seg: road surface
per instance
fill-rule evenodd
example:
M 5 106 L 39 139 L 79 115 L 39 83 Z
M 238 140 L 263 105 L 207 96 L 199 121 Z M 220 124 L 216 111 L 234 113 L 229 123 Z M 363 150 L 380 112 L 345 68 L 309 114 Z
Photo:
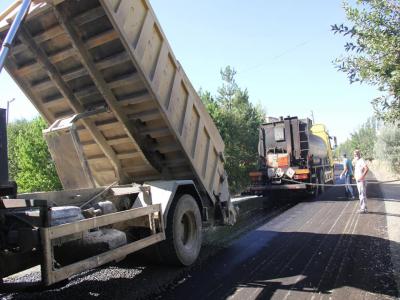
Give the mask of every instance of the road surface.
M 191 274 L 170 292 L 160 295 L 160 299 L 186 299 L 190 294 L 190 299 L 392 299 L 398 296 L 396 277 L 399 270 L 394 270 L 398 261 L 393 262 L 393 255 L 399 248 L 399 243 L 388 240 L 388 218 L 400 219 L 400 186 L 388 184 L 369 186 L 368 214 L 358 214 L 358 200 L 352 201 L 344 199 L 344 188 L 331 188 L 323 194 L 319 200 L 296 205 L 279 216 L 243 236 L 228 248 L 221 251 L 199 270 Z M 392 205 L 389 212 L 387 202 Z
M 89 271 L 42 291 L 30 291 L 0 294 L 0 298 L 9 299 L 138 299 L 290 299 L 392 299 L 397 297 L 400 268 L 400 185 L 386 184 L 379 186 L 369 186 L 368 193 L 369 198 L 368 202 L 369 214 L 357 214 L 358 201 L 350 201 L 344 198 L 344 188 L 330 188 L 318 200 L 277 208 L 268 207 L 265 211 L 257 211 L 233 227 L 220 227 L 214 232 L 207 232 L 200 258 L 194 266 L 189 268 L 174 268 L 156 265 L 146 265 L 140 255 L 132 256 L 121 262 Z M 19 289 L 19 281 L 40 280 L 40 273 L 35 272 L 10 280 Z

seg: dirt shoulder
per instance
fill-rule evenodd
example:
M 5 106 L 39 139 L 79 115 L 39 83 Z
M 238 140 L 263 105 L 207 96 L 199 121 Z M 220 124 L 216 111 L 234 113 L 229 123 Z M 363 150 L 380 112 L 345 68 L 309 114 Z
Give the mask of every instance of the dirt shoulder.
M 390 167 L 388 163 L 383 161 L 375 160 L 374 161 L 368 162 L 368 165 L 375 177 L 378 181 L 390 181 L 400 179 L 400 175 L 398 174 L 394 174 L 390 169 Z

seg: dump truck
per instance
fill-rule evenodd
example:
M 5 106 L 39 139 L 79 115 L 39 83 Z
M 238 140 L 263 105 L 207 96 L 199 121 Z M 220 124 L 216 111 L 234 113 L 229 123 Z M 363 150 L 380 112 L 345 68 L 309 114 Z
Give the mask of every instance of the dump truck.
M 263 195 L 269 195 L 271 192 L 282 191 L 306 192 L 312 195 L 316 196 L 325 190 L 323 184 L 333 182 L 334 176 L 333 155 L 331 141 L 332 139 L 336 146 L 336 138 L 329 135 L 325 125 L 321 124 L 315 124 L 309 119 L 299 119 L 298 117 L 272 118 L 271 122 L 265 123 L 260 126 L 259 133 L 259 145 L 258 149 L 259 159 L 258 171 L 250 172 L 251 185 L 246 192 L 250 194 Z
M 165 263 L 187 266 L 193 264 L 199 255 L 202 239 L 202 226 L 234 224 L 236 216 L 229 194 L 228 178 L 224 168 L 224 143 L 216 127 L 178 61 L 175 57 L 148 0 L 33 1 L 18 1 L 0 15 L 0 35 L 6 55 L 5 68 L 50 126 L 43 133 L 63 187 L 62 191 L 18 194 L 16 184 L 8 180 L 5 111 L 0 109 L 1 181 L 0 186 L 0 279 L 40 264 L 43 284 L 49 285 L 91 268 L 123 259 L 126 255 L 150 246 Z M 14 40 L 8 34 L 15 34 Z

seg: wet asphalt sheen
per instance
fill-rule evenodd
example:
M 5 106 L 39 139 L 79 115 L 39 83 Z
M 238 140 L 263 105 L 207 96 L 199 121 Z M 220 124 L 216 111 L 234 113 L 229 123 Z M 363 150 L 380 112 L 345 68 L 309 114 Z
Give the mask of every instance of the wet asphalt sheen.
M 368 187 L 368 214 L 357 214 L 358 201 L 344 199 L 344 188 L 329 188 L 319 199 L 259 211 L 233 227 L 222 227 L 219 232 L 208 234 L 198 262 L 192 268 L 174 268 L 144 263 L 141 255 L 134 255 L 117 264 L 111 265 L 88 271 L 42 291 L 30 290 L 0 294 L 1 299 L 189 299 L 394 299 L 398 295 L 390 253 L 386 219 L 387 214 L 394 215 L 385 211 L 385 203 L 382 194 L 391 201 L 400 201 L 399 185 L 389 184 L 382 187 L 378 185 Z M 14 280 L 18 287 L 18 281 L 35 280 L 40 279 L 40 274 L 33 273 Z
M 370 185 L 368 192 L 368 214 L 358 214 L 358 200 L 347 200 L 344 196 L 344 188 L 330 188 L 317 200 L 300 203 L 263 225 L 249 232 L 212 258 L 198 271 L 192 274 L 173 290 L 163 294 L 160 299 L 187 299 L 189 294 L 191 299 L 394 299 L 398 296 L 387 235 L 385 205 L 381 197 L 382 191 L 379 185 Z M 399 185 L 385 185 L 385 194 L 391 191 L 391 201 L 400 200 Z

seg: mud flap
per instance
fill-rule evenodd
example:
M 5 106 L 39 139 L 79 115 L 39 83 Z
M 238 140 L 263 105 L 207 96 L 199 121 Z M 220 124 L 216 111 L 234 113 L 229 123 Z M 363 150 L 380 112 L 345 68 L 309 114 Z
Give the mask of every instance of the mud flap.
M 237 221 L 239 213 L 239 208 L 232 205 L 231 201 L 229 201 L 229 210 L 228 223 L 225 225 L 229 225 L 233 226 Z
M 232 203 L 229 191 L 228 178 L 226 172 L 224 172 L 224 176 L 221 176 L 221 191 L 219 195 L 217 196 L 218 202 L 218 206 L 219 206 L 222 217 L 221 219 L 222 225 L 229 225 L 231 226 L 235 224 L 239 213 L 238 208 L 235 208 Z

